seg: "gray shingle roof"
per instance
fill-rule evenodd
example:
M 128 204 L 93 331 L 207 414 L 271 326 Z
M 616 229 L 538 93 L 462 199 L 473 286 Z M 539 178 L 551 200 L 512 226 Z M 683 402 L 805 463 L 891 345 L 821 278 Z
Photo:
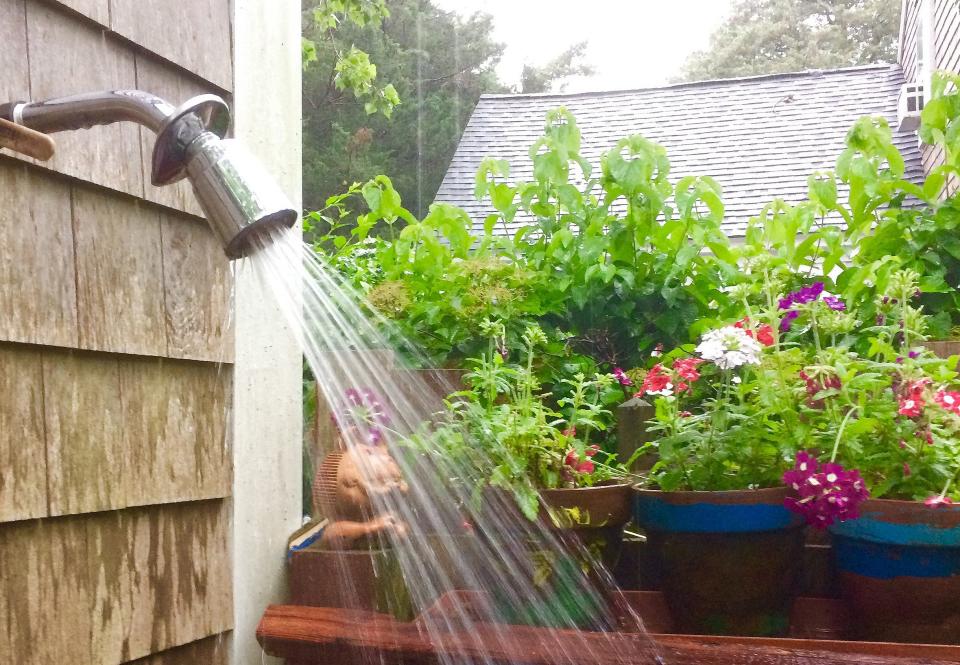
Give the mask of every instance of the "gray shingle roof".
M 904 78 L 899 65 L 878 65 L 845 69 L 722 80 L 625 91 L 571 94 L 485 95 L 478 102 L 435 199 L 463 207 L 471 216 L 476 231 L 482 234 L 482 221 L 493 210 L 488 201 L 477 201 L 473 194 L 475 173 L 483 157 L 491 156 L 509 161 L 512 180 L 532 180 L 532 164 L 527 153 L 530 145 L 542 134 L 545 112 L 563 105 L 575 115 L 583 136 L 581 153 L 597 168 L 600 155 L 621 138 L 638 133 L 666 147 L 670 158 L 672 181 L 688 175 L 712 175 L 722 185 L 726 207 L 724 229 L 730 236 L 742 236 L 748 220 L 776 196 L 795 203 L 805 199 L 808 176 L 816 170 L 833 168 L 851 124 L 862 115 L 884 115 L 895 131 L 897 97 Z M 918 182 L 923 177 L 916 133 L 894 133 L 895 141 L 906 159 L 907 177 Z

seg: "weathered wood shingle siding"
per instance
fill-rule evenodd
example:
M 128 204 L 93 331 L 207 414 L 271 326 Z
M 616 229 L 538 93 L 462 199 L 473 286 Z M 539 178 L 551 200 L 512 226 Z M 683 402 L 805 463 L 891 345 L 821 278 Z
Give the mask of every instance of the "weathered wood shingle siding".
M 232 382 L 231 271 L 186 184 L 160 190 L 149 184 L 152 133 L 131 123 L 57 135 L 58 154 L 49 164 L 0 152 L 0 662 L 20 665 L 225 663 L 232 612 L 230 549 L 231 439 L 228 424 Z M 112 88 L 142 88 L 179 103 L 203 91 L 229 96 L 232 87 L 231 0 L 0 0 L 0 101 L 44 98 Z

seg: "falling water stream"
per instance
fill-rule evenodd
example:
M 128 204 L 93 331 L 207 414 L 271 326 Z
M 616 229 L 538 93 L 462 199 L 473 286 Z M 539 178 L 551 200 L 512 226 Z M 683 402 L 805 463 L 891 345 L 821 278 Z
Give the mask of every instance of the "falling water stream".
M 375 313 L 349 285 L 301 240 L 298 232 L 282 230 L 260 240 L 260 248 L 245 262 L 271 288 L 299 342 L 323 396 L 336 413 L 352 390 L 369 391 L 381 399 L 389 413 L 382 441 L 397 462 L 407 490 L 372 494 L 374 512 L 395 525 L 382 530 L 380 547 L 389 552 L 401 571 L 412 614 L 421 616 L 418 624 L 437 648 L 443 663 L 454 659 L 443 655 L 445 639 L 457 632 L 470 634 L 480 621 L 501 642 L 507 638 L 502 625 L 485 620 L 495 604 L 498 616 L 526 616 L 529 623 L 552 626 L 540 630 L 540 649 L 556 664 L 589 663 L 597 640 L 582 640 L 582 649 L 570 651 L 571 632 L 565 631 L 564 648 L 554 641 L 561 630 L 583 628 L 583 616 L 595 617 L 590 630 L 615 630 L 618 623 L 607 601 L 616 590 L 609 572 L 595 560 L 589 577 L 579 566 L 565 567 L 566 601 L 558 611 L 557 604 L 545 601 L 536 561 L 568 562 L 572 542 L 560 543 L 558 532 L 526 519 L 508 494 L 490 492 L 483 496 L 482 509 L 474 510 L 473 488 L 481 482 L 476 466 L 447 458 L 413 454 L 399 444 L 404 434 L 423 428 L 441 409 L 436 387 L 420 374 L 396 369 L 379 352 L 395 348 L 397 335 L 386 333 L 392 324 Z M 370 443 L 348 433 L 343 436 L 344 444 L 360 453 L 354 456 L 366 477 L 385 474 L 380 458 L 363 453 Z M 448 597 L 443 606 L 433 607 L 439 597 L 454 589 L 481 591 L 480 595 Z M 491 642 L 473 662 L 493 663 L 499 645 Z M 659 661 L 655 644 L 649 638 L 637 642 L 645 645 L 651 663 Z M 628 610 L 629 631 L 644 632 L 640 618 Z M 348 570 L 330 576 L 330 583 L 351 584 Z M 624 654 L 624 662 L 644 662 L 644 654 Z M 581 545 L 578 561 L 592 556 Z M 416 348 L 404 348 L 405 356 L 416 356 Z

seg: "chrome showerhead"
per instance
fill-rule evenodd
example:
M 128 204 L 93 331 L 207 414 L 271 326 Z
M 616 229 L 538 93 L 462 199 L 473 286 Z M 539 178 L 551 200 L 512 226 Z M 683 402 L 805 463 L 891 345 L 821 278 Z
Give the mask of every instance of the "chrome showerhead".
M 187 151 L 186 173 L 210 225 L 221 241 L 227 255 L 232 259 L 240 258 L 256 249 L 255 238 L 276 228 L 293 226 L 297 219 L 297 214 L 283 193 L 240 143 L 234 140 L 224 140 L 207 131 L 191 143 Z
M 153 154 L 151 182 L 159 187 L 186 178 L 190 181 L 209 224 L 220 240 L 228 257 L 232 259 L 243 257 L 256 249 L 254 239 L 276 228 L 294 226 L 298 214 L 281 190 L 237 141 L 225 138 L 230 119 L 228 107 L 222 99 L 213 95 L 195 97 L 177 108 L 149 93 L 122 90 L 87 94 L 41 102 L 0 104 L 0 118 L 43 133 L 81 129 L 122 121 L 134 121 L 157 133 Z M 16 148 L 11 141 L 0 146 Z

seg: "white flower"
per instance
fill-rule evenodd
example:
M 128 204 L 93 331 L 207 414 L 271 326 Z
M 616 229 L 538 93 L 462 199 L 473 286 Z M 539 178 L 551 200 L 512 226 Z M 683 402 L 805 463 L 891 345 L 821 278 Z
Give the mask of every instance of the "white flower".
M 735 384 L 740 384 L 742 381 L 740 377 L 738 376 L 734 376 L 731 378 L 731 382 Z
M 759 358 L 762 348 L 758 342 L 747 334 L 745 330 L 731 326 L 711 331 L 703 335 L 700 343 L 696 348 L 696 352 L 704 359 L 713 362 L 722 369 L 729 369 L 748 364 L 759 364 Z

